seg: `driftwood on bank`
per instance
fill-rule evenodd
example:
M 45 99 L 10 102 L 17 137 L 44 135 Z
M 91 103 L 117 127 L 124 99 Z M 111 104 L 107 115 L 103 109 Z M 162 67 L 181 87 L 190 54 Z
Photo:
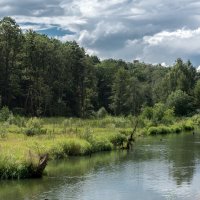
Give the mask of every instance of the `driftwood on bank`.
M 30 168 L 32 169 L 30 173 L 32 178 L 37 178 L 42 177 L 43 172 L 45 168 L 47 165 L 49 159 L 49 155 L 47 154 L 39 155 L 35 155 L 29 151 L 29 155 L 31 160 Z
M 40 156 L 38 165 L 36 169 L 36 176 L 41 177 L 44 170 L 47 165 L 48 159 L 49 159 L 49 155 L 47 154 L 43 154 L 45 155 Z

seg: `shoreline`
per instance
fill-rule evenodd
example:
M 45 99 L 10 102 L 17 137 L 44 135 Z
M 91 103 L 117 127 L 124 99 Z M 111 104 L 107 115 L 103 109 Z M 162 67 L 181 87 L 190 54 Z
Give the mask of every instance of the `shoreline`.
M 61 159 L 72 156 L 90 156 L 95 153 L 99 152 L 116 150 L 117 149 L 124 149 L 133 130 L 132 129 L 130 121 L 126 118 L 122 117 L 108 117 L 100 119 L 92 119 L 88 120 L 68 118 L 70 119 L 48 118 L 31 120 L 35 123 L 35 129 L 28 129 L 35 133 L 32 135 L 27 135 L 27 127 L 19 127 L 14 124 L 8 125 L 6 134 L 0 140 L 0 149 L 2 153 L 0 156 L 0 180 L 13 179 L 19 179 L 41 177 L 43 173 L 37 173 L 41 156 L 48 155 L 50 160 L 54 160 Z M 179 133 L 183 131 L 192 130 L 194 129 L 194 125 L 185 120 L 185 121 L 170 125 L 164 125 L 152 126 L 148 128 L 144 128 L 138 127 L 134 136 L 134 140 L 141 136 L 156 135 Z M 36 126 L 40 122 L 40 128 Z

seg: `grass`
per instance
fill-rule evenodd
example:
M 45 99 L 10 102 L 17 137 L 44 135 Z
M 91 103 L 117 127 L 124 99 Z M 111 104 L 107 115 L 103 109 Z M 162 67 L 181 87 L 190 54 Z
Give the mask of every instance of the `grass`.
M 16 179 L 33 177 L 39 161 L 39 156 L 48 153 L 51 160 L 52 159 L 58 159 L 70 156 L 75 156 L 90 155 L 93 153 L 103 151 L 110 151 L 114 149 L 122 148 L 126 142 L 132 130 L 132 123 L 129 118 L 119 117 L 109 117 L 99 119 L 53 118 L 41 118 L 43 119 L 33 118 L 29 119 L 25 118 L 16 117 L 0 123 L 0 179 Z M 153 126 L 153 125 L 145 127 L 139 127 L 137 130 L 136 136 L 147 135 L 152 135 L 174 133 L 178 133 L 182 131 L 194 129 L 194 122 L 198 121 L 196 115 L 195 120 L 191 119 L 180 120 L 174 124 L 168 126 L 164 125 Z
M 182 121 L 181 121 L 175 124 L 166 126 L 167 125 L 163 125 L 153 126 L 147 129 L 146 133 L 149 135 L 160 135 L 172 133 L 179 133 L 185 131 L 190 131 L 194 130 L 195 126 L 194 122 L 190 120 L 184 120 Z
M 56 118 L 49 118 L 38 119 L 34 118 L 28 119 L 23 118 L 24 122 L 20 124 L 17 120 L 2 122 L 0 125 L 0 152 L 1 150 L 0 159 L 0 179 L 15 179 L 32 177 L 37 167 L 39 160 L 39 156 L 48 153 L 51 159 L 58 159 L 70 156 L 75 156 L 90 155 L 95 152 L 104 151 L 110 151 L 120 147 L 126 140 L 126 136 L 120 132 L 123 127 L 128 127 L 126 120 L 123 118 L 115 118 L 114 120 L 110 117 L 99 120 L 88 120 Z

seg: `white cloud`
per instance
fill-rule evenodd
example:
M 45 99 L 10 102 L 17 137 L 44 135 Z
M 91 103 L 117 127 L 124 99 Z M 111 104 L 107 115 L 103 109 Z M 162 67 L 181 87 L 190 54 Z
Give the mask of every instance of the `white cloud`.
M 200 66 L 198 66 L 196 70 L 198 71 L 196 72 L 200 72 Z
M 17 22 L 21 24 L 23 29 L 30 28 L 37 30 L 44 30 L 52 26 L 75 32 L 75 35 L 55 36 L 63 41 L 68 40 L 76 40 L 87 49 L 88 52 L 96 53 L 102 58 L 112 57 L 125 59 L 131 61 L 136 58 L 140 58 L 145 61 L 155 63 L 163 63 L 170 64 L 178 57 L 182 57 L 186 59 L 190 59 L 196 63 L 200 62 L 199 56 L 200 52 L 199 41 L 200 43 L 200 27 L 199 29 L 200 17 L 199 13 L 200 3 L 196 0 L 179 0 L 175 1 L 167 0 L 108 0 L 26 0 L 0 0 L 0 17 L 7 15 L 14 17 Z
M 165 31 L 158 33 L 152 36 L 145 36 L 144 39 L 145 44 L 146 44 L 144 48 L 144 58 L 149 60 L 151 61 L 156 59 L 161 62 L 161 57 L 169 62 L 167 63 L 172 62 L 178 57 L 182 57 L 186 59 L 193 58 L 191 57 L 200 55 L 200 45 L 199 47 L 200 39 L 200 28 L 199 28 L 191 30 L 192 29 L 179 29 L 175 31 L 171 32 Z
M 161 66 L 165 67 L 169 67 L 168 66 L 164 61 L 163 63 L 162 61 Z
M 100 40 L 104 38 L 109 37 L 113 35 L 115 35 L 119 33 L 121 34 L 126 32 L 128 30 L 123 24 L 119 22 L 120 23 L 111 24 L 107 22 L 103 21 L 100 21 L 96 26 L 96 28 L 90 32 L 86 30 L 84 30 L 79 33 L 79 37 L 78 41 L 82 44 L 91 44 L 89 45 L 96 44 L 94 43 L 99 41 L 97 40 Z
M 63 28 L 64 29 L 69 29 L 69 27 L 71 31 L 78 31 L 81 29 L 78 27 L 87 23 L 87 20 L 79 18 L 80 17 L 73 16 L 69 16 L 65 17 L 61 16 L 51 17 L 33 17 L 31 16 L 29 17 L 17 15 L 18 16 L 13 16 L 19 24 L 20 23 L 34 23 L 44 25 L 51 25 L 53 24 Z
M 163 31 L 152 36 L 148 36 L 144 37 L 144 41 L 149 44 L 152 45 L 157 45 L 163 43 L 163 41 L 171 41 L 182 40 L 189 39 L 193 38 L 198 37 L 200 36 L 200 28 L 198 28 L 194 30 L 179 29 L 175 31 L 171 32 L 165 31 Z

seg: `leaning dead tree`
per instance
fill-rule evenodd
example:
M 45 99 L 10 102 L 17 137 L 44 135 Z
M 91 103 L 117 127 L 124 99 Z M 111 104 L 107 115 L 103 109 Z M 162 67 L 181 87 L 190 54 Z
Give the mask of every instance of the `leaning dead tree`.
M 126 143 L 125 149 L 129 150 L 131 148 L 132 144 L 132 143 L 134 140 L 133 135 L 134 137 L 135 132 L 136 132 L 139 121 L 138 118 L 136 118 L 135 123 L 133 125 L 133 129 L 130 135 L 127 140 L 127 145 Z

